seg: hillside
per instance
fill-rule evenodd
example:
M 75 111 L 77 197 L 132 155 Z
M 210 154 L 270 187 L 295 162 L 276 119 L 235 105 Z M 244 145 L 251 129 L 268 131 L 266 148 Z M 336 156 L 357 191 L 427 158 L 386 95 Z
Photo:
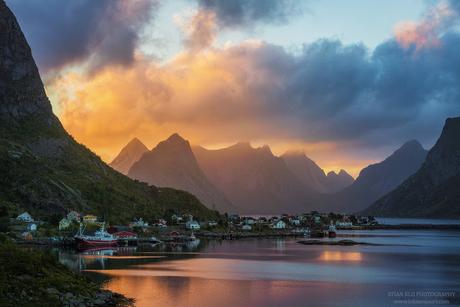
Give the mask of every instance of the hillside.
M 404 217 L 451 218 L 460 217 L 460 117 L 447 119 L 442 132 L 434 147 L 429 151 L 425 161 L 420 169 L 395 189 L 378 200 L 362 213 L 379 216 Z
M 55 214 L 62 214 L 69 209 L 75 209 L 100 215 L 113 222 L 127 221 L 138 215 L 149 218 L 160 215 L 167 209 L 174 209 L 202 216 L 210 216 L 215 214 L 207 209 L 193 196 L 188 193 L 169 189 L 159 189 L 134 181 L 112 169 L 86 147 L 76 142 L 65 130 L 58 119 L 52 112 L 51 105 L 46 95 L 40 76 L 25 38 L 14 16 L 2 0 L 0 3 L 0 174 L 0 203 L 17 211 L 26 210 L 39 217 Z
M 129 170 L 128 176 L 153 185 L 163 187 L 171 187 L 187 191 L 193 194 L 209 208 L 223 212 L 236 212 L 237 210 L 226 198 L 208 179 L 200 168 L 196 160 L 189 143 L 177 134 L 174 134 L 166 140 L 160 143 L 153 149 L 142 156 L 139 161 L 135 162 Z
M 315 192 L 303 186 L 301 182 L 291 173 L 283 159 L 274 156 L 268 146 L 254 148 L 248 143 L 239 143 L 227 148 L 216 150 L 208 150 L 202 147 L 194 147 L 193 150 L 200 166 L 212 183 L 225 193 L 228 199 L 244 213 L 249 214 L 268 214 L 306 211 L 310 210 L 305 201 L 307 195 Z

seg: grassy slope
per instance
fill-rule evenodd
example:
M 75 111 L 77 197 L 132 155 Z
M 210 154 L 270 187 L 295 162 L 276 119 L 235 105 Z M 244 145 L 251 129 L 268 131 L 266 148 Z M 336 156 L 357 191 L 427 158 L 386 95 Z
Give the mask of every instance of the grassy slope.
M 54 256 L 44 252 L 34 251 L 33 252 L 18 248 L 17 246 L 2 239 L 0 243 L 0 281 L 0 306 L 61 306 L 63 297 L 67 294 L 71 292 L 74 299 L 78 298 L 90 302 L 96 300 L 100 291 L 100 285 L 90 281 L 86 278 L 70 271 L 56 260 Z M 112 297 L 107 304 L 123 306 L 127 305 L 128 301 L 119 295 L 112 293 Z

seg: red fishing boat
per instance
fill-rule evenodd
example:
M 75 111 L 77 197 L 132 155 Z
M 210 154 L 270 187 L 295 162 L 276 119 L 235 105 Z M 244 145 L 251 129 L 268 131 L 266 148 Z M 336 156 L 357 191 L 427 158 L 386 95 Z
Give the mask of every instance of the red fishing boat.
M 84 235 L 84 228 L 80 223 L 80 228 L 78 233 L 74 237 L 78 248 L 106 247 L 117 246 L 117 238 L 112 235 L 105 230 L 104 223 L 100 229 L 95 232 L 94 235 Z

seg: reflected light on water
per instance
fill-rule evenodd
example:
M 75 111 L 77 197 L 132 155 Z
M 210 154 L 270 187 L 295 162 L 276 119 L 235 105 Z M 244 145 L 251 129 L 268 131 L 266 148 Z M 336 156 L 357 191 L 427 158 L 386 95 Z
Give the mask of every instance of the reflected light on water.
M 322 261 L 328 262 L 341 261 L 351 261 L 358 262 L 362 261 L 362 254 L 359 252 L 353 252 L 333 251 L 325 251 L 323 252 L 322 252 L 319 258 Z

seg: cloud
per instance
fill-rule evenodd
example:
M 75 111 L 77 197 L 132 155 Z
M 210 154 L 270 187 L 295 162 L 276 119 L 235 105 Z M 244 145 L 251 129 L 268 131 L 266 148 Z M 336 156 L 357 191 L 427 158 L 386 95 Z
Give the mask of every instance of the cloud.
M 18 0 L 9 0 L 8 4 L 17 17 L 27 36 L 28 41 L 32 47 L 34 55 L 42 71 L 61 68 L 67 64 L 86 61 L 90 59 L 89 68 L 93 70 L 107 65 L 116 64 L 126 65 L 133 61 L 136 44 L 139 38 L 138 34 L 140 29 L 149 19 L 156 2 L 148 0 L 125 1 L 121 0 L 100 0 L 96 1 L 88 0 L 69 1 L 53 0 L 34 1 Z
M 137 32 L 148 19 L 144 2 L 100 2 L 70 2 L 77 7 L 71 12 L 78 12 L 78 5 L 94 5 L 93 13 L 87 12 L 79 17 L 83 21 L 76 37 L 78 44 L 68 39 L 74 29 L 65 26 L 79 24 L 71 14 L 68 21 L 60 17 L 53 24 L 64 29 L 56 34 L 63 43 L 57 44 L 54 37 L 46 37 L 53 32 L 47 27 L 43 35 L 53 52 L 41 56 L 55 56 L 55 62 L 50 59 L 51 67 L 59 67 L 70 62 L 86 60 L 95 70 L 89 75 L 76 70 L 64 70 L 47 85 L 47 91 L 59 108 L 59 116 L 68 130 L 78 139 L 109 160 L 131 138 L 136 136 L 152 145 L 174 132 L 179 132 L 196 144 L 226 144 L 243 139 L 274 145 L 279 148 L 302 146 L 322 158 L 338 161 L 352 151 L 362 159 L 370 159 L 369 149 L 400 146 L 406 140 L 416 138 L 429 145 L 437 137 L 446 117 L 460 115 L 460 35 L 456 29 L 460 8 L 457 1 L 430 8 L 420 21 L 400 26 L 393 39 L 383 42 L 371 51 L 361 44 L 344 44 L 338 40 L 322 39 L 303 46 L 302 50 L 294 54 L 280 46 L 254 40 L 219 48 L 213 46 L 217 28 L 251 26 L 261 23 L 285 21 L 291 12 L 281 5 L 285 1 L 201 1 L 197 12 L 181 23 L 185 36 L 186 49 L 167 63 L 160 64 L 140 54 L 133 56 L 138 39 Z M 101 20 L 92 18 L 101 13 L 111 18 Z M 95 26 L 88 30 L 88 23 Z
M 414 46 L 418 49 L 425 47 L 434 47 L 440 44 L 439 38 L 447 31 L 457 24 L 459 19 L 460 6 L 457 1 L 452 0 L 450 1 L 441 1 L 436 5 L 431 7 L 426 11 L 425 16 L 418 22 L 410 21 L 402 22 L 396 25 L 395 30 L 395 38 L 401 45 L 407 48 Z
M 198 3 L 201 8 L 208 11 L 213 11 L 216 15 L 218 22 L 221 27 L 242 27 L 253 26 L 258 23 L 273 23 L 278 24 L 287 22 L 291 16 L 301 14 L 304 8 L 304 4 L 300 3 L 300 1 L 292 0 L 265 0 L 261 1 L 257 0 L 234 0 L 230 1 L 224 0 L 198 0 Z
M 193 15 L 188 18 L 178 17 L 176 19 L 184 34 L 184 39 L 183 41 L 185 48 L 192 52 L 197 52 L 205 49 L 211 47 L 215 40 L 217 35 L 217 30 L 216 17 L 214 12 L 206 10 L 197 10 Z

